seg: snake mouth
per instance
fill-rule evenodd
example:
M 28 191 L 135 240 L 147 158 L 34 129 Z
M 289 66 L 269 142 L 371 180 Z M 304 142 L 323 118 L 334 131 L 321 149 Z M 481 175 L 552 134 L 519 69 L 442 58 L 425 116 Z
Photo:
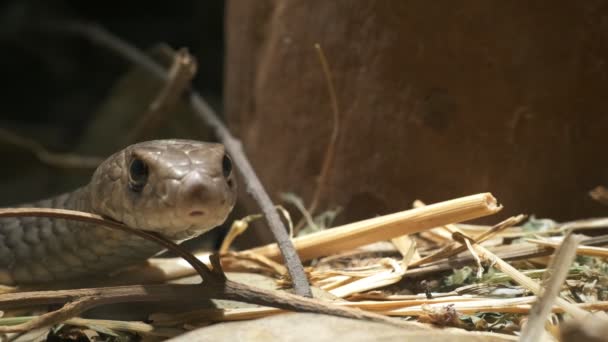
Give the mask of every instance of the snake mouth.
M 204 215 L 204 212 L 200 210 L 194 210 L 189 213 L 189 216 L 193 217 L 202 216 Z

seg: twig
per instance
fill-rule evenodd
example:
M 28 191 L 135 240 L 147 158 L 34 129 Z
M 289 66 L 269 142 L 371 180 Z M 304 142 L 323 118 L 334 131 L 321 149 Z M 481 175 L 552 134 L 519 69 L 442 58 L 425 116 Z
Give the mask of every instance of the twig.
M 305 208 L 303 200 L 299 198 L 299 197 L 292 193 L 283 193 L 279 195 L 282 200 L 292 205 L 301 213 L 302 217 L 299 221 L 294 229 L 294 234 L 291 236 L 297 236 L 306 223 L 311 230 L 316 231 L 322 229 L 315 224 L 311 211 L 310 213 L 307 208 Z
M 92 297 L 82 297 L 67 303 L 59 309 L 39 316 L 23 323 L 15 325 L 4 326 L 0 326 L 0 333 L 15 332 L 23 332 L 52 325 L 58 323 L 75 316 L 95 306 L 96 299 Z
M 576 255 L 584 255 L 588 256 L 604 258 L 608 257 L 608 248 L 596 247 L 580 245 L 576 247 Z M 558 249 L 563 242 L 561 241 L 558 242 L 554 241 L 535 239 L 526 239 L 526 241 L 531 243 Z
M 325 185 L 330 173 L 332 164 L 334 160 L 335 153 L 340 131 L 340 111 L 335 89 L 333 82 L 333 76 L 328 62 L 321 45 L 317 43 L 314 46 L 319 58 L 325 78 L 331 103 L 333 121 L 332 132 L 327 147 L 322 166 L 321 171 L 317 179 L 317 185 L 310 204 L 307 210 L 308 215 L 313 216 L 318 206 L 322 194 L 325 188 Z M 295 229 L 296 234 L 302 227 L 305 221 L 304 220 L 300 220 Z
M 390 316 L 418 316 L 427 314 L 429 309 L 442 308 L 449 304 L 460 314 L 474 314 L 482 312 L 528 314 L 537 298 L 533 296 L 510 298 L 490 298 L 451 296 L 451 297 L 427 299 L 409 300 L 363 301 L 346 301 L 336 303 L 341 306 L 357 308 L 368 311 L 377 312 Z M 264 307 L 263 308 L 219 309 L 202 309 L 170 315 L 159 313 L 154 313 L 150 317 L 155 323 L 161 326 L 170 326 L 187 322 L 202 321 L 234 321 L 255 319 L 281 313 L 280 309 Z M 608 301 L 600 301 L 598 302 L 573 304 L 578 308 L 586 310 L 608 310 Z M 554 306 L 550 310 L 555 313 L 564 313 L 564 309 Z
M 211 124 L 215 129 L 216 133 L 231 155 L 235 163 L 238 167 L 247 185 L 247 190 L 257 202 L 265 216 L 271 230 L 276 240 L 287 267 L 293 283 L 295 292 L 302 296 L 311 297 L 312 293 L 301 262 L 289 237 L 287 230 L 278 215 L 271 200 L 254 171 L 244 153 L 240 142 L 233 138 L 224 125 L 214 116 L 217 120 L 217 125 Z M 199 114 L 207 117 L 206 121 L 209 123 L 214 122 L 209 117 L 213 114 L 210 109 L 196 93 L 192 93 L 191 98 L 191 102 L 194 108 L 198 110 Z M 208 112 L 203 108 L 209 108 Z
M 483 267 L 481 261 L 481 260 L 473 248 L 469 239 L 464 239 L 466 246 L 476 263 L 477 267 L 477 272 L 476 277 L 477 279 L 481 279 L 483 274 Z
M 459 302 L 454 302 L 452 306 L 458 313 L 465 314 L 475 314 L 481 312 L 509 313 L 526 314 L 530 312 L 532 305 L 530 304 L 536 300 L 535 296 L 523 297 L 501 299 L 490 299 Z M 432 304 L 417 306 L 412 306 L 384 311 L 380 311 L 384 314 L 392 316 L 418 316 L 424 314 L 430 309 L 446 307 L 444 303 Z M 588 310 L 592 311 L 599 310 L 608 310 L 608 301 L 600 301 L 600 302 L 571 304 L 577 309 L 581 311 Z M 551 312 L 558 313 L 569 312 L 558 306 L 553 306 Z M 369 309 L 369 305 L 359 305 L 364 309 Z
M 134 302 L 173 301 L 192 302 L 207 299 L 223 299 L 234 300 L 287 310 L 318 313 L 350 318 L 367 320 L 386 323 L 393 325 L 402 326 L 408 324 L 381 315 L 328 303 L 283 292 L 272 292 L 227 280 L 223 282 L 209 282 L 205 284 L 184 285 L 180 284 L 145 285 L 50 291 L 23 292 L 0 295 L 0 308 L 4 309 L 36 305 L 59 304 L 82 301 L 86 303 L 86 308 L 115 303 Z M 13 332 L 24 331 L 21 325 L 0 327 L 0 332 Z M 70 311 L 71 315 L 76 313 L 75 309 Z M 47 320 L 45 324 L 56 323 Z M 89 297 L 95 299 L 89 301 Z
M 604 229 L 608 228 L 608 218 L 604 217 L 598 218 L 584 219 L 562 223 L 557 225 L 558 231 L 561 232 L 574 231 L 584 229 Z
M 394 261 L 391 263 L 392 269 L 376 273 L 353 281 L 338 287 L 337 287 L 327 291 L 337 297 L 344 298 L 352 294 L 364 292 L 370 290 L 375 289 L 394 284 L 402 279 L 405 271 L 398 262 Z
M 66 153 L 59 153 L 50 151 L 37 141 L 24 137 L 5 129 L 0 128 L 0 140 L 27 150 L 36 156 L 41 162 L 55 167 L 66 168 L 96 168 L 103 160 L 102 158 Z
M 318 205 L 318 203 L 333 162 L 338 138 L 339 138 L 340 128 L 340 110 L 334 85 L 333 80 L 333 76 L 324 52 L 320 44 L 315 44 L 315 48 L 318 54 L 323 70 L 324 75 L 325 77 L 332 108 L 333 126 L 332 132 L 323 163 L 321 172 L 318 179 L 318 184 L 310 205 L 308 208 L 308 212 L 313 215 Z
M 251 252 L 244 251 L 238 252 L 229 253 L 226 255 L 222 255 L 226 261 L 226 256 L 233 257 L 233 260 L 248 260 L 253 261 L 268 268 L 272 270 L 273 274 L 280 276 L 283 276 L 287 274 L 287 270 L 283 265 L 276 262 L 264 256 L 253 253 Z
M 219 140 L 223 143 L 243 176 L 248 191 L 259 205 L 280 248 L 293 283 L 295 292 L 302 296 L 312 297 L 312 293 L 302 265 L 288 235 L 285 227 L 279 217 L 269 196 L 255 173 L 242 148 L 242 144 L 232 136 L 228 129 L 205 101 L 196 91 L 191 90 L 189 101 L 196 114 L 206 122 L 214 131 Z M 168 72 L 150 57 L 135 47 L 110 33 L 101 27 L 92 24 L 75 23 L 64 27 L 65 31 L 81 35 L 98 44 L 111 50 L 130 61 L 144 68 L 161 79 L 168 80 Z
M 414 258 L 419 258 L 416 241 L 408 235 L 403 235 L 396 238 L 391 239 L 391 242 L 399 252 L 403 258 L 400 262 L 403 268 L 407 271 L 408 266 Z
M 553 307 L 553 304 L 561 289 L 561 287 L 568 275 L 569 267 L 572 263 L 576 255 L 577 246 L 583 238 L 581 235 L 568 235 L 564 240 L 561 246 L 557 249 L 544 277 L 542 294 L 538 296 L 539 298 L 532 308 L 527 323 L 524 328 L 520 340 L 522 342 L 533 342 L 541 340 L 544 330 L 545 322 Z
M 198 298 L 203 299 L 207 299 L 211 297 L 204 289 L 202 284 L 162 284 L 158 285 L 136 285 L 78 289 L 41 291 L 21 292 L 4 294 L 0 295 L 0 307 L 2 310 L 21 307 L 45 305 L 58 304 L 62 304 L 83 298 L 99 298 L 97 305 L 113 304 L 123 302 L 169 301 L 170 300 L 183 299 L 192 301 Z
M 0 209 L 0 217 L 41 217 L 66 219 L 99 225 L 129 233 L 157 243 L 167 248 L 186 260 L 200 275 L 204 281 L 212 282 L 217 275 L 208 269 L 208 267 L 190 253 L 185 250 L 171 241 L 157 234 L 147 232 L 131 228 L 121 223 L 105 219 L 98 215 L 83 212 L 61 209 L 37 208 L 8 208 L 4 209 Z M 55 311 L 47 313 L 27 322 L 12 326 L 0 326 L 0 333 L 5 332 L 16 332 L 25 331 L 53 324 L 74 316 L 88 309 L 103 303 L 104 299 L 96 296 L 82 296 L 69 302 L 61 308 Z M 25 301 L 30 301 L 30 297 L 24 297 Z M 20 293 L 16 293 L 15 296 L 20 296 Z
M 40 217 L 66 219 L 99 225 L 133 234 L 148 240 L 153 241 L 175 253 L 189 263 L 203 279 L 210 278 L 212 274 L 207 266 L 187 251 L 173 242 L 157 234 L 137 229 L 131 228 L 119 222 L 106 219 L 98 215 L 78 211 L 62 209 L 40 208 L 0 208 L 0 217 Z
M 66 219 L 95 224 L 127 232 L 158 243 L 176 253 L 190 263 L 203 278 L 203 283 L 196 285 L 156 285 L 144 286 L 140 285 L 86 289 L 9 293 L 0 295 L 0 310 L 24 306 L 54 304 L 65 304 L 62 308 L 21 324 L 10 326 L 0 326 L 0 332 L 20 332 L 57 323 L 91 308 L 101 305 L 123 302 L 136 302 L 175 299 L 186 301 L 201 299 L 225 299 L 275 307 L 280 309 L 327 314 L 350 318 L 361 319 L 400 325 L 400 323 L 384 316 L 329 304 L 313 299 L 285 293 L 268 291 L 227 280 L 217 256 L 213 255 L 209 259 L 214 269 L 211 270 L 194 256 L 171 241 L 157 235 L 125 226 L 121 223 L 105 219 L 97 215 L 70 210 L 37 208 L 13 208 L 9 209 L 0 209 L 0 217 L 42 217 Z
M 553 248 L 549 247 L 545 247 L 530 243 L 519 243 L 510 246 L 508 250 L 497 248 L 495 253 L 499 258 L 506 261 L 510 261 L 535 258 L 539 257 L 548 256 L 553 253 Z M 420 277 L 439 272 L 461 267 L 474 261 L 471 255 L 452 257 L 448 260 L 444 259 L 421 267 L 407 270 L 405 276 L 410 277 Z M 606 245 L 608 242 L 607 236 L 600 236 L 587 239 L 582 242 L 585 245 Z
M 104 282 L 103 285 L 121 285 L 139 283 L 143 281 L 147 283 L 156 283 L 189 276 L 195 273 L 192 269 L 180 262 L 175 258 L 151 258 L 146 266 L 120 273 Z M 262 254 L 256 253 L 254 249 L 222 255 L 222 263 L 225 269 L 231 271 L 242 271 L 247 268 L 238 260 L 252 260 L 264 266 L 265 272 L 275 275 L 281 275 L 287 272 L 279 269 L 268 263 L 270 259 Z M 553 253 L 553 248 L 539 246 L 531 243 L 521 243 L 510 246 L 507 250 L 499 248 L 495 253 L 503 260 L 517 260 L 548 256 Z M 405 273 L 405 277 L 421 277 L 467 265 L 475 261 L 471 255 L 459 256 L 441 260 L 418 268 L 408 269 Z M 602 240 L 595 238 L 584 241 L 587 245 L 607 244 L 604 236 Z M 196 256 L 205 263 L 209 253 L 201 253 Z M 296 242 L 301 238 L 295 238 Z
M 487 249 L 476 243 L 472 245 L 481 258 L 491 263 L 497 269 L 507 274 L 517 283 L 521 285 L 539 297 L 542 289 L 540 285 L 533 280 L 522 273 Z M 557 305 L 576 319 L 582 319 L 588 315 L 589 313 L 560 297 L 555 299 Z
M 309 260 L 318 257 L 332 254 L 378 241 L 386 240 L 406 234 L 410 234 L 450 223 L 460 222 L 493 214 L 500 211 L 502 207 L 498 205 L 496 199 L 489 193 L 483 193 L 455 199 L 405 211 L 356 222 L 295 238 L 293 242 L 299 254 L 303 260 Z M 276 244 L 271 244 L 253 249 L 251 251 L 275 260 L 280 256 Z
M 263 216 L 258 214 L 252 214 L 254 215 L 249 215 L 241 219 L 234 220 L 228 232 L 224 238 L 218 252 L 221 254 L 227 253 L 234 240 L 240 235 L 244 233 L 247 229 L 252 221 L 257 220 Z
M 460 234 L 468 240 L 474 242 L 481 243 L 494 234 L 502 230 L 517 224 L 526 218 L 523 214 L 517 216 L 511 217 L 497 224 L 486 231 L 473 238 L 466 236 L 459 228 L 454 225 L 448 225 L 444 226 L 453 234 L 456 233 Z M 418 266 L 426 264 L 458 254 L 466 250 L 467 246 L 462 244 L 452 243 L 427 256 L 416 261 L 409 265 L 412 267 Z
M 189 54 L 188 49 L 182 48 L 175 52 L 173 58 L 173 62 L 168 72 L 168 78 L 154 100 L 149 106 L 148 111 L 143 115 L 129 134 L 126 140 L 129 143 L 137 141 L 144 133 L 153 130 L 162 121 L 162 117 L 165 115 L 177 104 L 181 97 L 190 86 L 192 78 L 195 76 L 197 69 L 197 63 L 193 56 Z
M 94 326 L 95 328 L 100 327 L 107 329 L 119 331 L 126 331 L 156 336 L 173 337 L 184 331 L 180 329 L 158 328 L 154 325 L 153 325 L 139 321 L 125 321 L 117 320 L 95 319 L 75 317 L 66 319 L 64 322 L 66 324 L 84 327 L 89 327 Z M 0 325 L 14 325 L 30 321 L 40 316 L 19 316 L 17 317 L 12 317 L 0 318 Z

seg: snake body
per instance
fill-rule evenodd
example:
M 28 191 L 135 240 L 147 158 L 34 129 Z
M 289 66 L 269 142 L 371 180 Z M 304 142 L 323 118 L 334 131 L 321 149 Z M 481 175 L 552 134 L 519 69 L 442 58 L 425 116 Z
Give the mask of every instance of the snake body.
M 20 206 L 27 207 L 61 208 L 90 212 L 114 219 L 131 227 L 160 233 L 166 237 L 178 242 L 200 235 L 221 224 L 233 208 L 236 198 L 236 186 L 230 159 L 226 154 L 223 145 L 186 140 L 155 140 L 132 145 L 107 158 L 95 171 L 89 184 L 73 191 L 48 199 Z M 59 219 L 22 217 L 0 219 L 0 283 L 9 285 L 47 282 L 109 273 L 121 267 L 140 262 L 160 252 L 162 248 L 156 244 L 136 236 L 94 225 Z

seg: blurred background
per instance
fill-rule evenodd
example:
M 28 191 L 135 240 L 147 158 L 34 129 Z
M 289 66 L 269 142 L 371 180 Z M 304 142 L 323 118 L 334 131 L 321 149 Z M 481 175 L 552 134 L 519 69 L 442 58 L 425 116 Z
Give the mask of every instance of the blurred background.
M 1 71 L 5 82 L 0 93 L 3 106 L 0 127 L 30 138 L 55 151 L 105 156 L 127 143 L 124 139 L 162 86 L 145 73 L 86 40 L 49 29 L 58 23 L 80 20 L 96 22 L 142 49 L 158 54 L 158 43 L 187 48 L 198 60 L 198 73 L 194 84 L 242 141 L 255 169 L 277 203 L 284 192 L 296 193 L 307 206 L 318 191 L 317 213 L 341 207 L 336 224 L 410 208 L 415 198 L 430 203 L 480 192 L 492 192 L 505 207 L 501 217 L 522 213 L 563 221 L 605 215 L 608 209 L 588 196 L 593 187 L 608 184 L 608 157 L 604 150 L 608 122 L 606 88 L 608 77 L 608 5 L 604 1 L 507 3 L 498 1 L 322 1 L 318 0 L 184 1 L 169 3 L 86 3 L 75 1 L 4 1 L 0 8 Z M 86 182 L 91 169 L 74 170 L 43 164 L 32 154 L 4 140 L 1 144 L 0 204 L 7 205 L 48 196 Z M 157 129 L 144 137 L 184 137 L 214 139 L 184 106 L 178 106 Z M 314 44 L 319 44 L 327 58 L 338 105 L 338 122 L 334 121 L 329 86 Z M 318 181 L 333 133 L 336 137 L 334 155 L 328 173 Z M 240 205 L 240 214 L 258 211 L 243 192 Z M 256 241 L 269 239 L 264 229 L 259 229 Z
M 77 1 L 2 1 L 0 7 L 0 49 L 5 52 L 0 56 L 0 69 L 5 80 L 0 97 L 3 104 L 0 128 L 38 142 L 50 150 L 56 152 L 105 157 L 131 142 L 123 141 L 155 97 L 162 85 L 157 80 L 137 70 L 122 58 L 80 37 L 62 32 L 62 27 L 72 22 L 90 22 L 99 24 L 113 33 L 146 51 L 155 51 L 163 43 L 176 48 L 187 47 L 191 53 L 199 58 L 198 72 L 193 84 L 217 110 L 221 112 L 224 47 L 223 21 L 224 5 L 223 1 L 180 1 L 175 6 L 157 2 L 149 3 L 85 3 Z M 13 144 L 6 134 L 0 134 L 0 148 L 3 154 L 3 162 L 0 171 L 0 205 L 6 205 L 34 200 L 72 189 L 85 183 L 92 172 L 92 168 L 55 167 L 42 163 L 31 153 Z M 147 134 L 145 138 L 177 136 L 209 138 L 203 124 L 200 132 L 193 129 L 188 132 L 158 129 Z

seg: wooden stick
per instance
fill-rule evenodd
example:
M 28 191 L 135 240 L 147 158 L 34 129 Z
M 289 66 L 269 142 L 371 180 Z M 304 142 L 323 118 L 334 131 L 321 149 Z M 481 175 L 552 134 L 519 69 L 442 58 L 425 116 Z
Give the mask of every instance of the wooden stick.
M 189 263 L 203 279 L 208 279 L 212 277 L 211 270 L 202 262 L 187 251 L 172 241 L 156 233 L 137 229 L 129 227 L 119 222 L 104 218 L 99 215 L 72 210 L 53 208 L 40 208 L 34 207 L 32 208 L 23 207 L 19 208 L 0 208 L 0 217 L 40 217 L 60 219 L 65 219 L 94 224 L 103 226 L 110 229 L 119 230 L 155 242 L 171 251 L 175 253 Z
M 202 284 L 192 285 L 180 284 L 140 285 L 98 288 L 65 290 L 11 293 L 0 295 L 0 308 L 4 310 L 12 308 L 36 305 L 71 303 L 82 303 L 88 308 L 103 305 L 126 302 L 145 302 L 175 300 L 192 302 L 205 299 L 221 299 L 241 301 L 248 303 L 274 307 L 284 310 L 318 313 L 356 319 L 363 319 L 378 322 L 386 323 L 397 326 L 408 327 L 411 323 L 399 321 L 376 313 L 363 311 L 318 300 L 299 296 L 284 292 L 263 290 L 229 280 L 221 282 L 211 281 Z M 23 327 L 31 327 L 33 320 L 20 326 L 0 326 L 0 333 L 24 331 Z M 62 314 L 62 319 L 70 318 L 66 315 L 75 313 L 71 307 L 56 314 L 52 318 L 57 318 L 57 315 Z M 47 315 L 42 318 L 51 323 Z
M 147 112 L 144 113 L 127 136 L 125 140 L 128 144 L 138 141 L 146 133 L 155 130 L 164 120 L 168 119 L 168 115 L 171 111 L 179 102 L 184 94 L 191 85 L 191 80 L 195 77 L 197 69 L 197 64 L 195 58 L 189 54 L 187 49 L 183 48 L 176 51 L 173 55 L 173 61 L 168 73 L 168 78 L 154 100 L 149 106 Z
M 260 308 L 215 309 L 201 309 L 180 313 L 154 313 L 150 315 L 150 319 L 158 326 L 175 326 L 186 322 L 203 321 L 237 321 L 255 319 L 285 312 L 287 311 L 270 307 L 262 307 Z M 335 304 L 342 306 L 362 309 L 367 311 L 388 313 L 396 309 L 395 317 L 400 315 L 398 310 L 410 307 L 418 307 L 419 313 L 421 305 L 440 304 L 447 305 L 462 302 L 488 301 L 487 299 L 462 296 L 452 296 L 444 298 L 412 300 L 384 301 L 370 301 L 348 302 L 350 301 L 336 302 Z M 530 303 L 534 301 L 534 297 L 529 297 L 528 301 L 521 301 L 524 303 Z M 492 302 L 502 301 L 497 299 Z
M 36 208 L 0 208 L 0 217 L 36 217 L 61 218 L 102 225 L 136 235 L 161 244 L 182 257 L 200 274 L 204 281 L 198 285 L 161 285 L 143 286 L 139 285 L 91 289 L 27 292 L 0 294 L 0 310 L 24 306 L 66 303 L 60 309 L 41 315 L 27 322 L 10 326 L 0 326 L 0 333 L 21 332 L 54 324 L 94 307 L 101 305 L 123 302 L 133 302 L 166 300 L 171 298 L 192 301 L 202 298 L 210 298 L 242 301 L 254 304 L 273 306 L 282 309 L 320 313 L 358 319 L 365 319 L 397 325 L 402 323 L 384 316 L 338 306 L 318 300 L 281 292 L 272 292 L 227 280 L 217 255 L 210 255 L 209 261 L 213 268 L 209 268 L 190 253 L 159 235 L 128 227 L 119 222 L 107 220 L 95 214 L 62 209 Z
M 33 154 L 41 162 L 48 165 L 56 167 L 70 169 L 68 168 L 81 169 L 96 168 L 103 160 L 103 158 L 92 156 L 87 156 L 69 153 L 61 153 L 49 150 L 44 145 L 37 141 L 27 137 L 18 134 L 6 129 L 0 128 L 0 141 L 19 147 Z
M 480 243 L 484 241 L 495 233 L 520 222 L 526 217 L 523 215 L 519 215 L 514 217 L 511 217 L 503 221 L 483 232 L 474 238 L 469 237 L 456 226 L 451 224 L 444 227 L 449 230 L 452 234 L 456 233 L 461 234 L 472 241 L 478 243 Z M 451 256 L 456 255 L 466 250 L 468 246 L 454 242 L 453 242 L 429 255 L 414 262 L 409 265 L 411 267 L 419 266 L 423 264 L 427 264 L 438 260 L 447 258 Z
M 533 296 L 529 297 L 523 297 L 503 299 L 491 299 L 476 301 L 457 302 L 451 303 L 453 308 L 460 314 L 473 314 L 481 312 L 510 313 L 527 314 L 531 311 L 532 304 L 536 297 Z M 382 311 L 376 311 L 389 316 L 418 316 L 427 313 L 429 309 L 438 309 L 443 307 L 447 304 L 442 303 L 440 304 L 430 304 L 422 306 L 417 306 L 405 307 L 401 309 Z M 571 304 L 580 311 L 591 310 L 589 311 L 608 310 L 608 301 L 599 301 L 601 302 Z M 569 312 L 562 307 L 553 306 L 551 310 L 555 313 L 562 313 Z M 369 310 L 368 305 L 359 305 L 361 309 Z M 592 317 L 590 313 L 588 317 Z
M 94 319 L 75 317 L 64 321 L 65 324 L 74 325 L 84 327 L 94 326 L 114 330 L 120 331 L 135 332 L 141 334 L 169 337 L 175 336 L 179 333 L 184 332 L 180 329 L 174 328 L 175 329 L 163 328 L 159 329 L 154 325 L 153 325 L 139 321 L 127 321 L 98 319 Z M 0 318 L 0 326 L 4 326 L 21 324 L 35 319 L 40 316 L 19 316 L 13 317 Z
M 351 302 L 336 302 L 338 306 L 350 307 L 383 314 L 389 316 L 417 316 L 428 314 L 429 309 L 440 309 L 449 304 L 460 314 L 473 314 L 481 312 L 528 314 L 537 298 L 533 296 L 526 297 L 489 299 L 479 298 L 463 298 L 453 297 L 440 300 L 420 300 L 418 304 L 411 301 L 373 301 Z M 171 326 L 186 322 L 205 321 L 214 321 L 218 322 L 256 319 L 286 312 L 280 309 L 268 307 L 259 308 L 217 309 L 202 309 L 176 314 L 154 313 L 150 317 L 157 326 Z M 601 310 L 608 310 L 608 300 L 590 303 L 578 303 L 573 305 L 579 309 L 596 311 Z M 565 313 L 564 309 L 554 305 L 551 310 L 555 313 Z
M 473 244 L 473 247 L 482 259 L 489 261 L 495 268 L 507 274 L 516 282 L 532 292 L 537 296 L 541 295 L 541 285 L 525 275 L 503 260 L 499 258 L 494 254 L 481 245 Z M 560 297 L 556 297 L 555 300 L 556 304 L 566 312 L 575 318 L 580 319 L 587 317 L 590 313 L 582 309 Z
M 605 258 L 608 257 L 608 248 L 597 247 L 589 246 L 578 246 L 576 250 L 576 255 L 584 255 L 588 256 Z M 547 240 L 533 239 L 526 239 L 527 242 L 534 243 L 543 246 L 545 246 L 558 249 L 561 246 L 562 242 L 551 241 Z
M 562 285 L 565 281 L 569 272 L 569 267 L 575 259 L 577 245 L 583 240 L 583 236 L 570 234 L 564 239 L 563 243 L 556 251 L 549 266 L 545 272 L 542 284 L 542 293 L 537 295 L 538 299 L 534 304 L 528 317 L 528 321 L 521 331 L 520 342 L 533 342 L 545 339 L 545 323 L 553 307 L 555 300 L 559 295 Z
M 482 193 L 396 213 L 357 222 L 307 235 L 293 240 L 296 249 L 302 260 L 309 260 L 321 256 L 334 254 L 340 251 L 351 249 L 377 241 L 388 240 L 402 235 L 414 233 L 452 223 L 465 221 L 493 214 L 501 210 L 502 206 L 498 205 L 496 199 L 489 193 Z M 275 243 L 250 250 L 251 252 L 263 255 L 268 258 L 276 260 L 280 259 L 280 252 Z
M 331 102 L 333 122 L 332 130 L 323 161 L 321 170 L 317 180 L 316 188 L 313 195 L 312 199 L 307 211 L 310 216 L 314 215 L 319 203 L 329 177 L 336 152 L 336 148 L 340 132 L 340 110 L 335 89 L 333 82 L 333 76 L 324 52 L 320 44 L 316 43 L 314 46 L 317 52 L 325 78 Z M 303 217 L 295 228 L 295 234 L 303 227 L 305 221 Z

